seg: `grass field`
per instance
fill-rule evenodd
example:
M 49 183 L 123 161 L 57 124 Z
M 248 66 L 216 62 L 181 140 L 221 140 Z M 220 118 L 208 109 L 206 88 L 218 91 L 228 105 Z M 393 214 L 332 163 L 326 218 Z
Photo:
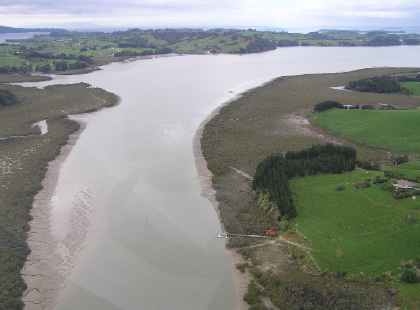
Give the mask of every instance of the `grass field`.
M 392 111 L 374 110 L 348 110 L 332 109 L 319 114 L 314 114 L 309 117 L 310 121 L 325 128 L 327 131 L 333 134 L 355 142 L 375 145 L 399 152 L 420 152 L 420 110 L 396 110 Z
M 416 223 L 408 223 L 403 220 L 410 215 L 420 220 L 420 203 L 411 199 L 399 200 L 394 200 L 391 195 L 381 189 L 377 185 L 364 189 L 356 189 L 354 185 L 359 182 L 363 182 L 367 178 L 373 178 L 384 173 L 358 169 L 354 172 L 337 175 L 328 175 L 312 176 L 294 179 L 290 181 L 298 213 L 299 231 L 312 241 L 312 255 L 323 270 L 329 270 L 333 272 L 340 270 L 346 270 L 348 274 L 358 274 L 362 272 L 371 278 L 388 271 L 396 271 L 402 260 L 411 260 L 420 255 L 420 240 L 418 236 L 420 229 L 420 221 Z M 345 190 L 339 191 L 335 189 L 339 184 L 344 184 Z
M 420 178 L 420 162 L 409 162 L 401 164 L 399 166 L 395 167 L 383 168 L 382 170 L 400 174 L 405 176 L 408 177 L 416 178 Z
M 22 65 L 22 60 L 16 57 L 0 57 L 0 67 L 3 66 L 18 66 Z
M 363 189 L 355 189 L 354 184 L 369 179 L 373 180 L 377 175 L 383 177 L 383 172 L 366 171 L 358 168 L 355 172 L 337 175 L 323 175 L 292 179 L 290 184 L 298 214 L 299 231 L 310 240 L 309 251 L 321 269 L 334 275 L 346 270 L 346 278 L 371 282 L 378 279 L 398 288 L 400 293 L 399 298 L 403 309 L 418 309 L 412 306 L 418 304 L 420 296 L 420 283 L 412 284 L 396 281 L 401 274 L 401 267 L 406 262 L 420 258 L 420 201 L 409 198 L 396 200 L 389 194 L 376 185 Z M 341 191 L 336 190 L 337 185 L 344 185 L 345 189 Z M 418 170 L 398 169 L 403 171 L 419 172 Z M 413 220 L 408 220 L 410 215 Z
M 418 82 L 400 82 L 400 86 L 405 88 L 413 92 L 412 95 L 415 96 L 420 96 L 420 83 Z
M 420 172 L 420 162 L 409 162 L 401 164 L 397 167 L 400 169 L 407 170 L 419 170 Z

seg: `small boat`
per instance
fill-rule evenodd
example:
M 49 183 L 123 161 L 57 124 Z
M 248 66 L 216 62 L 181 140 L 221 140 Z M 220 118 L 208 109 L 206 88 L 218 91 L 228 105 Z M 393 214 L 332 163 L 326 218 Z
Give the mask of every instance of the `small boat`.
M 218 234 L 217 237 L 220 238 L 227 238 L 227 236 L 223 234 Z

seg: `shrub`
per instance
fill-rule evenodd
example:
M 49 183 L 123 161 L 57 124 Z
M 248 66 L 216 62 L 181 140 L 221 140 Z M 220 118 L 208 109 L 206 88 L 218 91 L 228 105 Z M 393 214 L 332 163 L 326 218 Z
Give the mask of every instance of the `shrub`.
M 336 277 L 339 278 L 343 278 L 347 275 L 347 271 L 345 270 L 342 271 L 338 270 L 336 272 Z
M 374 179 L 373 183 L 376 184 L 382 184 L 388 181 L 387 180 L 386 178 L 381 178 L 378 176 Z
M 355 188 L 357 189 L 362 188 L 367 188 L 371 187 L 371 183 L 370 185 L 369 181 L 366 180 L 363 182 L 355 184 Z
M 246 269 L 247 267 L 248 269 L 249 265 L 248 263 L 244 263 L 242 264 L 238 264 L 237 263 L 236 268 L 242 272 L 243 273 L 244 273 Z
M 284 221 L 280 221 L 279 226 L 279 230 L 282 231 L 286 232 L 289 228 L 290 226 L 290 222 L 285 220 Z
M 402 274 L 401 279 L 403 282 L 410 283 L 414 284 L 419 282 L 419 279 L 415 271 L 410 269 L 406 269 Z
M 336 188 L 336 190 L 340 191 L 345 189 L 345 186 L 343 185 L 338 185 Z
M 333 108 L 344 109 L 344 106 L 340 103 L 336 101 L 324 101 L 319 103 L 314 106 L 314 112 L 322 112 Z
M 262 293 L 260 289 L 259 289 L 257 285 L 254 281 L 250 281 L 252 282 L 248 285 L 248 290 L 246 294 L 245 294 L 243 298 L 248 304 L 252 306 L 261 305 L 261 299 L 260 297 Z
M 414 263 L 418 269 L 419 267 L 420 269 L 420 256 L 419 256 L 415 259 Z
M 391 166 L 397 166 L 403 163 L 405 163 L 409 161 L 408 156 L 406 155 L 398 156 L 400 155 L 392 155 L 390 163 Z
M 0 106 L 9 106 L 18 103 L 18 101 L 15 95 L 9 90 L 0 90 Z
M 372 163 L 365 161 L 357 161 L 357 166 L 361 168 L 366 170 L 370 170 L 379 171 L 380 169 L 380 165 L 377 163 L 370 164 Z
M 365 110 L 374 110 L 375 109 L 373 105 L 364 105 L 360 107 L 362 108 L 360 109 Z

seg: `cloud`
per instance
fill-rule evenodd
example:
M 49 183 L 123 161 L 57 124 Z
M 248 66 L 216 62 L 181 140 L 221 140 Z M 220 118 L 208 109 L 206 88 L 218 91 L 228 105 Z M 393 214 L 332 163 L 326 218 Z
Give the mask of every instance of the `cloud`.
M 374 0 L 316 0 L 175 0 L 53 0 L 2 0 L 0 4 L 0 19 L 2 24 L 9 26 L 26 26 L 37 23 L 80 22 L 92 22 L 103 25 L 113 25 L 174 24 L 196 26 L 245 26 L 300 27 L 330 25 L 345 26 L 354 25 L 354 29 L 359 25 L 375 23 L 379 28 L 387 24 L 407 24 L 420 27 L 417 20 L 420 13 L 420 3 L 416 0 L 384 0 L 380 1 Z
M 320 1 L 300 0 L 298 4 L 292 7 L 291 10 L 295 15 L 313 16 L 317 17 L 330 18 L 354 16 L 359 16 L 368 17 L 372 16 L 384 18 L 400 18 L 409 16 L 415 14 L 412 10 L 419 10 L 420 4 L 417 0 L 415 1 L 411 0 L 379 1 L 374 0 L 370 1 L 360 0 L 347 1 L 343 0 L 326 0 Z

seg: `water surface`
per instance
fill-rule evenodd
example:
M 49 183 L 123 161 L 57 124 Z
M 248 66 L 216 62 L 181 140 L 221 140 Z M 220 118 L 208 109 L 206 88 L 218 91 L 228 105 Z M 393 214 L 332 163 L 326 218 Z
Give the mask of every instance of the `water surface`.
M 7 41 L 5 40 L 14 39 L 26 39 L 34 37 L 36 35 L 42 34 L 44 35 L 49 33 L 41 32 L 28 32 L 26 33 L 8 33 L 0 34 L 0 43 L 4 43 Z

